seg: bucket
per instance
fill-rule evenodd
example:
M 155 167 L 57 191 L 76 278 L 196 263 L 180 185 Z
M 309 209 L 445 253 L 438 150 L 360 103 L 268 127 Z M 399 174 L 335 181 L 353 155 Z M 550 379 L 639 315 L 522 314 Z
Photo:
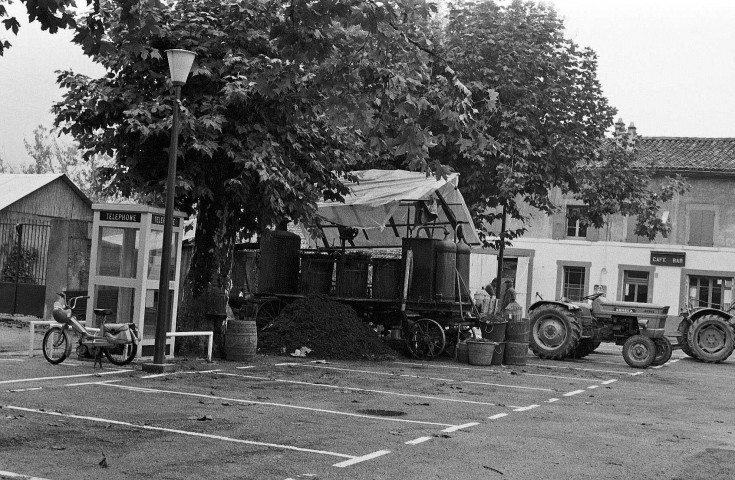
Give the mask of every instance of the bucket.
M 506 331 L 508 322 L 502 320 L 493 319 L 491 322 L 484 325 L 482 331 L 482 337 L 487 340 L 500 343 L 506 341 Z
M 487 366 L 492 365 L 492 359 L 495 352 L 495 348 L 498 344 L 497 342 L 481 341 L 470 341 L 472 340 L 466 342 L 468 346 L 468 352 L 469 362 L 471 365 L 482 366 Z
M 503 363 L 506 365 L 526 365 L 527 354 L 529 346 L 527 342 L 520 343 L 508 342 L 505 345 L 504 359 Z
M 528 344 L 530 331 L 529 326 L 530 322 L 529 319 L 522 319 L 519 321 L 512 321 L 507 323 L 505 334 L 505 339 L 507 342 L 520 343 L 524 343 Z
M 245 361 L 252 360 L 256 354 L 257 346 L 257 333 L 255 321 L 250 321 L 230 320 L 227 324 L 226 339 L 225 343 L 226 359 L 232 361 Z
M 496 346 L 491 361 L 491 365 L 500 365 L 503 363 L 504 359 L 505 346 L 505 342 L 499 342 Z
M 460 342 L 457 346 L 457 361 L 460 363 L 469 363 L 469 356 L 468 345 L 464 342 Z

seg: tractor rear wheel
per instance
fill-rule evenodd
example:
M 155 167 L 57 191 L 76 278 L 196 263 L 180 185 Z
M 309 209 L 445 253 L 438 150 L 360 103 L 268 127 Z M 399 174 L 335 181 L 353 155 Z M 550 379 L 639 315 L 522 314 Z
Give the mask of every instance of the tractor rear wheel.
M 681 348 L 684 353 L 689 357 L 696 358 L 696 357 L 690 346 L 688 342 L 688 334 L 690 326 L 690 320 L 685 319 L 680 322 L 677 328 L 677 341 Z
M 531 315 L 530 322 L 530 348 L 539 358 L 560 360 L 572 355 L 580 340 L 581 330 L 579 318 L 571 311 L 561 305 L 547 304 L 535 309 Z
M 626 340 L 623 346 L 623 355 L 624 359 L 628 365 L 634 368 L 646 368 L 654 362 L 657 350 L 654 342 L 651 338 L 641 335 L 633 335 Z
M 692 322 L 688 332 L 688 343 L 696 358 L 707 363 L 718 363 L 724 361 L 732 354 L 735 343 L 734 339 L 733 328 L 726 319 L 713 314 L 709 314 L 698 318 Z

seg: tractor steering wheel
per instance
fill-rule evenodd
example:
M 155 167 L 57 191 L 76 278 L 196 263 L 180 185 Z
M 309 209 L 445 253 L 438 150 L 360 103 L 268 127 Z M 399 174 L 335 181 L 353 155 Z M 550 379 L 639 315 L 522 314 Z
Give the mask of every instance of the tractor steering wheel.
M 593 294 L 592 294 L 582 297 L 583 300 L 594 300 L 603 295 L 602 293 L 595 293 Z

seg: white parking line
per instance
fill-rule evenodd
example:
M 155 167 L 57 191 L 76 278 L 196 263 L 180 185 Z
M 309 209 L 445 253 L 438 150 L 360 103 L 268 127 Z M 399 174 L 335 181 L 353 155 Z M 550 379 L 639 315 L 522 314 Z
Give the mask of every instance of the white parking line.
M 118 379 L 114 380 L 110 380 L 95 382 L 84 382 L 68 384 L 64 385 L 66 387 L 82 386 L 91 385 L 97 385 L 107 383 L 113 383 L 122 381 L 121 379 Z
M 332 367 L 321 365 L 313 365 L 297 363 L 281 364 L 283 365 L 290 365 L 333 370 L 350 372 L 371 374 L 387 376 L 409 377 L 413 378 L 458 383 L 462 383 L 500 387 L 505 388 L 523 389 L 528 390 L 553 391 L 552 389 L 533 387 L 528 387 L 511 385 L 494 383 L 480 382 L 464 380 L 448 379 L 395 373 L 393 372 L 384 372 L 365 370 L 360 370 L 344 368 Z
M 479 425 L 479 423 L 475 422 L 471 423 L 469 423 L 461 425 L 453 426 L 442 430 L 442 432 L 449 433 L 456 431 L 474 426 Z
M 24 361 L 23 359 L 5 358 L 1 358 L 0 356 L 0 361 L 18 362 L 20 362 Z M 1 471 L 0 473 L 2 473 Z
M 293 405 L 270 402 L 265 402 L 253 400 L 240 399 L 201 394 L 158 389 L 134 387 L 105 383 L 101 383 L 100 386 L 106 386 L 144 393 L 161 393 L 195 397 L 221 400 L 248 404 L 273 406 L 300 410 L 304 410 L 338 415 L 376 420 L 427 425 L 446 427 L 455 427 L 455 425 L 443 423 L 384 417 L 372 415 L 358 414 L 350 412 L 344 412 Z
M 457 383 L 464 383 L 482 385 L 503 387 L 506 388 L 511 388 L 529 390 L 546 391 L 550 392 L 554 391 L 553 389 L 534 387 L 517 386 L 513 385 L 500 384 L 484 382 L 468 381 L 460 381 Z
M 17 389 L 13 389 L 7 391 L 14 393 L 23 392 L 29 391 L 40 390 L 43 388 L 41 387 L 31 387 L 33 388 Z
M 145 379 L 156 378 L 161 377 L 180 374 L 196 374 L 213 373 L 217 373 L 221 371 L 222 370 L 218 369 L 213 370 L 195 371 L 178 371 L 157 374 L 145 375 L 138 378 Z
M 463 370 L 470 370 L 476 372 L 484 372 L 483 368 L 465 367 L 447 365 L 411 362 L 402 362 L 394 361 L 393 363 L 405 365 L 422 366 L 439 368 Z M 597 382 L 600 380 L 577 377 L 571 377 L 542 374 L 523 372 L 517 372 L 517 375 L 524 376 L 533 376 L 546 377 L 556 379 L 592 382 Z
M 617 380 L 615 379 L 610 379 L 612 380 L 608 380 L 601 382 L 601 385 L 608 385 L 617 382 Z
M 143 425 L 109 419 L 56 412 L 6 405 L 3 408 L 31 413 L 35 413 L 96 422 L 130 427 L 136 429 L 158 431 L 225 441 L 250 445 L 270 447 L 279 449 L 326 455 L 349 459 L 332 466 L 344 467 L 390 453 L 389 451 L 384 450 L 376 452 L 363 456 L 356 456 L 329 451 L 312 449 L 286 445 L 254 441 L 203 433 L 147 425 Z
M 553 365 L 540 363 L 528 363 L 528 365 L 534 366 L 538 366 L 546 368 L 552 368 L 572 370 L 584 371 L 604 373 L 611 373 L 623 375 L 637 375 L 641 373 L 633 373 L 615 370 L 607 370 L 593 369 L 577 367 L 570 367 L 557 365 Z
M 86 374 L 55 376 L 43 377 L 29 378 L 8 380 L 0 381 L 0 384 L 5 384 L 18 383 L 39 381 L 64 379 L 71 378 L 78 378 L 95 376 L 110 375 L 118 374 L 123 373 L 128 373 L 133 370 L 115 370 L 113 371 L 101 372 Z
M 30 476 L 25 475 L 12 472 L 4 471 L 0 471 L 0 478 L 11 478 L 25 480 L 47 480 L 40 477 Z
M 586 390 L 576 390 L 575 391 L 567 392 L 562 395 L 566 397 L 575 395 L 586 392 L 584 391 Z
M 463 403 L 487 406 L 495 406 L 494 403 L 476 401 L 433 396 L 412 394 L 381 390 L 367 389 L 355 387 L 349 387 L 337 385 L 290 380 L 276 379 L 265 377 L 244 375 L 228 373 L 220 373 L 220 375 L 271 381 L 285 383 L 336 389 L 374 393 L 425 399 L 449 402 Z
M 413 440 L 412 440 L 405 442 L 405 444 L 410 445 L 415 445 L 431 440 L 432 437 L 429 437 L 425 436 L 423 437 L 419 437 Z
M 524 407 L 519 407 L 514 409 L 515 412 L 521 412 L 530 410 L 538 407 L 541 405 L 537 405 L 535 404 L 533 405 L 532 405 Z
M 553 403 L 559 401 L 559 399 L 557 398 L 552 398 L 547 400 L 546 399 L 546 403 Z
M 508 415 L 508 413 L 500 413 L 488 417 L 488 419 L 494 420 L 497 419 L 504 417 Z

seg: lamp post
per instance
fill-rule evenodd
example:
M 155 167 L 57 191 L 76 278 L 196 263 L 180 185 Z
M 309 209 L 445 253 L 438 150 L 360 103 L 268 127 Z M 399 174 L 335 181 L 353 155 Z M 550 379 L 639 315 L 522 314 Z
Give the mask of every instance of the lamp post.
M 175 91 L 175 95 L 166 186 L 166 198 L 159 289 L 154 350 L 153 365 L 143 366 L 145 371 L 165 371 L 165 358 L 166 334 L 168 329 L 170 312 L 169 305 L 169 274 L 171 259 L 175 183 L 179 128 L 179 104 L 181 88 L 186 82 L 196 55 L 190 51 L 178 49 L 166 50 L 169 65 L 171 78 Z

